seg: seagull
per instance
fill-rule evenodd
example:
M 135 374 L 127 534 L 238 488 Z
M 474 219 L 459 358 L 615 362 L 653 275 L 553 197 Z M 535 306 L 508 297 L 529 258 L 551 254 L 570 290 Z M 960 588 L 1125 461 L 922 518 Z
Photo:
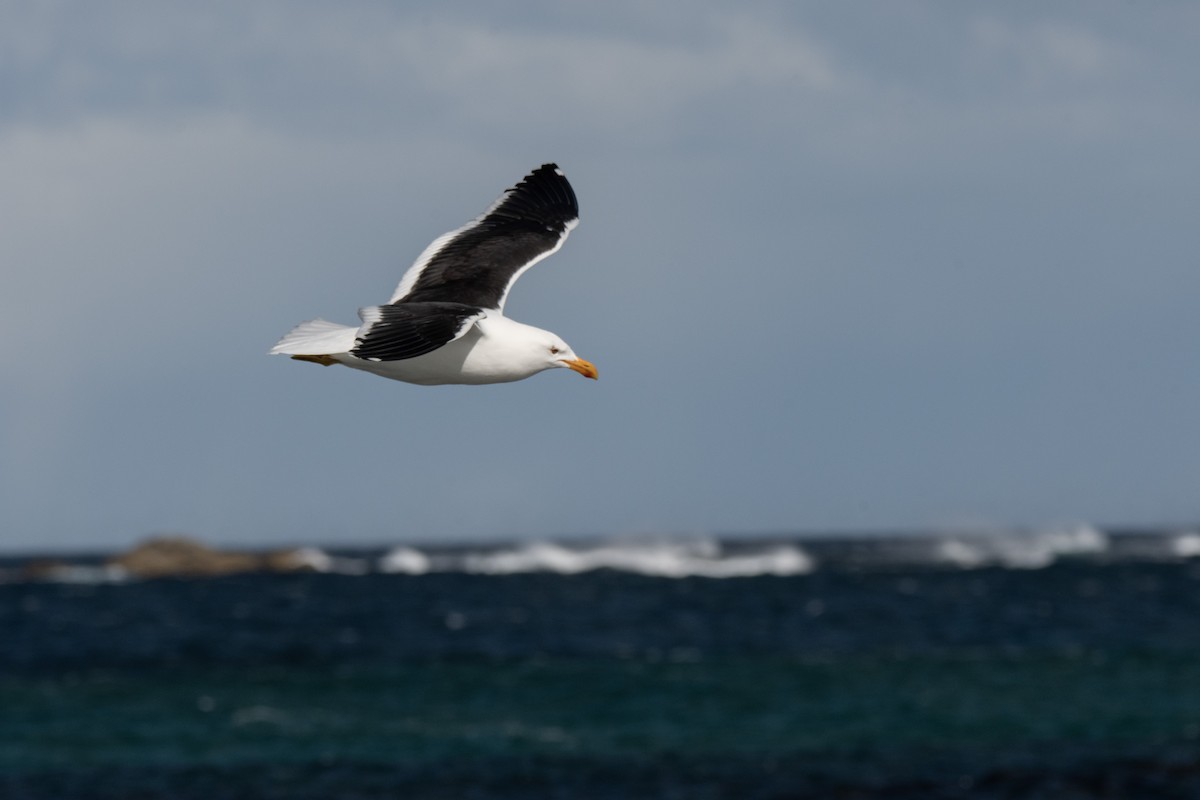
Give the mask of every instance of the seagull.
M 550 368 L 567 368 L 593 380 L 599 376 L 595 366 L 577 355 L 558 335 L 505 317 L 503 307 L 512 284 L 530 267 L 557 251 L 580 220 L 576 196 L 563 171 L 551 162 L 535 169 L 506 191 L 478 218 L 435 239 L 406 271 L 388 304 L 359 309 L 361 324 L 355 327 L 317 319 L 302 323 L 283 337 L 269 352 L 325 366 L 340 364 L 396 380 L 420 385 L 501 383 L 521 380 Z

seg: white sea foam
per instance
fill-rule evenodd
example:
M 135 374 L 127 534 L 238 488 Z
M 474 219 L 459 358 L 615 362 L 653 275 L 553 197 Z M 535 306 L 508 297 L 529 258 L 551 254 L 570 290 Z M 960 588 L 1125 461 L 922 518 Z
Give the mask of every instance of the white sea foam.
M 370 563 L 367 559 L 333 556 L 318 547 L 301 547 L 289 552 L 289 561 L 298 568 L 306 568 L 316 572 L 349 575 L 361 575 L 369 573 L 371 569 Z
M 508 574 L 528 572 L 552 572 L 562 574 L 574 574 L 601 569 L 610 569 L 652 576 L 676 578 L 695 576 L 719 578 L 765 575 L 794 575 L 810 572 L 814 565 L 808 554 L 794 544 L 782 544 L 736 553 L 727 553 L 718 541 L 707 539 L 694 540 L 612 543 L 584 546 L 545 542 L 526 543 L 509 549 L 467 554 L 462 561 L 462 568 L 467 572 L 487 574 Z
M 1033 531 L 1013 531 L 982 534 L 967 534 L 940 539 L 934 547 L 934 560 L 964 568 L 975 568 L 985 566 L 1000 566 L 1017 569 L 1038 569 L 1048 566 L 1064 556 L 1099 555 L 1108 550 L 1108 537 L 1102 532 L 1090 526 L 1081 524 Z
M 319 548 L 311 547 L 302 547 L 289 552 L 289 561 L 298 567 L 311 569 L 318 572 L 329 572 L 333 571 L 334 562 L 332 557 Z
M 430 572 L 431 564 L 429 557 L 420 551 L 410 547 L 400 546 L 392 549 L 378 560 L 377 567 L 380 572 L 418 575 Z
M 1191 558 L 1200 556 L 1200 532 L 1184 532 L 1175 535 L 1171 540 L 1171 549 L 1174 556 L 1181 558 Z

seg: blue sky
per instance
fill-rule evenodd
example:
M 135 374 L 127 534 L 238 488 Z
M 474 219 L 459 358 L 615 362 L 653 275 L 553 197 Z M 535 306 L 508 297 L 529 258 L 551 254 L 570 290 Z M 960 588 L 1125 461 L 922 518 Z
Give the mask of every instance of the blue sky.
M 112 548 L 166 530 L 231 544 L 398 542 L 596 534 L 817 531 L 1059 523 L 1194 524 L 1200 517 L 1200 157 L 1199 8 L 1183 3 L 606 3 L 483 3 L 0 3 L 0 258 L 5 278 L 0 320 L 0 548 Z M 404 270 L 431 239 L 477 215 L 504 188 L 545 160 L 560 163 L 579 195 L 583 221 L 562 250 L 521 278 L 506 307 L 513 318 L 555 331 L 601 370 L 598 383 L 561 370 L 503 387 L 419 387 L 264 355 L 290 326 L 317 315 L 349 323 L 359 307 L 385 301 Z

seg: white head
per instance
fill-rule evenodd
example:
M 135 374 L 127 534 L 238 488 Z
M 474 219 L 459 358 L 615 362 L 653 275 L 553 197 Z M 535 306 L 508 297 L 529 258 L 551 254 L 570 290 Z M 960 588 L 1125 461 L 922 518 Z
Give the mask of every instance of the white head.
M 545 355 L 550 362 L 549 367 L 565 367 L 594 380 L 598 378 L 598 371 L 592 363 L 578 357 L 568 345 L 558 336 L 549 332 L 542 332 L 546 334 L 541 343 Z
M 570 346 L 554 333 L 508 319 L 499 315 L 490 315 L 475 323 L 483 335 L 468 357 L 468 364 L 475 369 L 488 372 L 496 380 L 518 380 L 551 368 L 568 368 L 588 378 L 597 379 L 598 373 L 594 365 L 576 355 Z

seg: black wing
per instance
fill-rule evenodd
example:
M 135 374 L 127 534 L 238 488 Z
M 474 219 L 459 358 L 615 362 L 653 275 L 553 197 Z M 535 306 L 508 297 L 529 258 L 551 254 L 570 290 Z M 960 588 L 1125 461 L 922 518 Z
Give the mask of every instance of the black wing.
M 544 164 L 507 191 L 479 218 L 438 238 L 421 255 L 405 274 L 392 298 L 393 303 L 441 301 L 462 303 L 482 308 L 501 309 L 511 285 L 529 267 L 557 250 L 578 221 L 579 211 L 574 191 L 561 170 L 555 164 Z
M 361 359 L 375 361 L 391 361 L 407 359 L 429 353 L 462 336 L 474 322 L 485 314 L 482 308 L 456 303 L 436 302 L 397 304 L 365 308 L 359 311 L 364 323 L 349 354 Z

